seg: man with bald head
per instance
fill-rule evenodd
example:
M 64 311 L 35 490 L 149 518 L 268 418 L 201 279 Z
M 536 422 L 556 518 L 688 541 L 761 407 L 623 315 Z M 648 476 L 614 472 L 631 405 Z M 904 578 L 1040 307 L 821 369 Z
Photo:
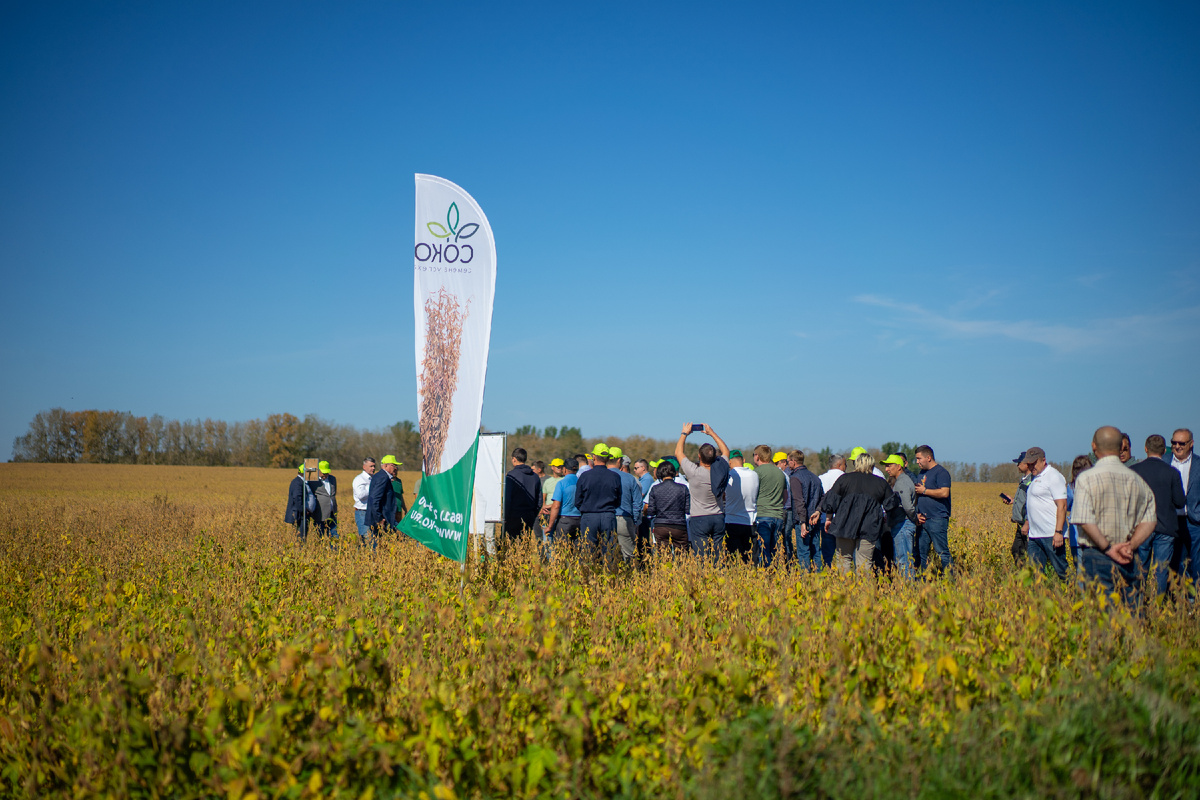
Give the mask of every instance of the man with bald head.
M 1135 551 L 1153 532 L 1157 522 L 1154 494 L 1144 480 L 1120 461 L 1122 434 L 1116 427 L 1105 426 L 1096 430 L 1091 447 L 1098 460 L 1095 466 L 1077 476 L 1071 522 L 1079 526 L 1080 559 L 1086 579 L 1098 581 L 1109 592 L 1117 590 L 1129 605 L 1135 606 L 1139 598 L 1139 582 L 1133 556 Z

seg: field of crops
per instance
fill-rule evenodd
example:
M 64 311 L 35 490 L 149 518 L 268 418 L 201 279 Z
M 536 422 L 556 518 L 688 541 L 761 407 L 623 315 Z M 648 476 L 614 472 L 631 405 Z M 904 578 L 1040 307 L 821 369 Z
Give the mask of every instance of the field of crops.
M 564 559 L 545 564 L 528 543 L 466 569 L 461 592 L 459 567 L 405 541 L 387 541 L 378 551 L 297 544 L 282 517 L 290 471 L 265 469 L 3 464 L 0 471 L 0 789 L 5 796 L 429 797 L 556 796 L 582 797 L 995 796 L 1195 797 L 1200 783 L 1200 621 L 1184 597 L 1133 616 L 1098 593 L 1014 569 L 1008 551 L 1012 530 L 994 484 L 956 485 L 950 539 L 958 569 L 954 578 L 906 584 L 883 578 L 705 566 L 687 557 L 628 574 L 610 574 Z M 339 474 L 345 531 L 352 529 L 348 472 Z

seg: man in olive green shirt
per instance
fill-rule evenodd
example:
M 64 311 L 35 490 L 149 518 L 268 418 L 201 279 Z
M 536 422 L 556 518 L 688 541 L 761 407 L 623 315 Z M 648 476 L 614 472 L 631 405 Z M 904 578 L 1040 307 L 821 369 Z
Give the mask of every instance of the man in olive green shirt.
M 753 459 L 756 466 L 755 473 L 759 479 L 759 486 L 757 498 L 757 517 L 755 523 L 755 540 L 753 544 L 755 563 L 763 567 L 770 566 L 784 519 L 784 503 L 786 495 L 786 475 L 773 463 L 771 447 L 759 444 L 753 451 Z

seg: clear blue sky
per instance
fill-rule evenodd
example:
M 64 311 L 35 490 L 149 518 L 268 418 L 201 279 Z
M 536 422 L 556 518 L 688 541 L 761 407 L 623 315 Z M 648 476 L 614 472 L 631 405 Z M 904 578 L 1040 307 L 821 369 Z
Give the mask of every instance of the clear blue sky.
M 6 334 L 0 344 L 0 458 L 38 410 L 59 406 L 241 420 L 289 410 L 368 428 L 416 417 L 412 295 L 413 172 L 442 175 L 472 192 L 494 224 L 499 266 L 484 423 L 492 429 L 569 424 L 588 434 L 672 436 L 684 420 L 707 421 L 731 441 L 845 447 L 894 439 L 932 444 L 942 459 L 995 462 L 1036 443 L 1058 461 L 1084 451 L 1096 425 L 1119 424 L 1136 439 L 1185 424 L 1200 430 L 1200 6 L 1195 3 L 631 3 L 526 5 L 502 3 L 36 3 L 5 3 L 0 18 L 0 254 Z M 323 332 L 315 343 L 299 336 L 305 319 Z

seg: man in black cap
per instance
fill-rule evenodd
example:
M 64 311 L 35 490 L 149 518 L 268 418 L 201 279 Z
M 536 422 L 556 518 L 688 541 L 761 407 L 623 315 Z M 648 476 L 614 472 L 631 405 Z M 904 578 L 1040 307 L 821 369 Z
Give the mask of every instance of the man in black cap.
M 1028 522 L 1026 516 L 1027 493 L 1034 476 L 1030 474 L 1029 465 L 1025 463 L 1027 452 L 1023 450 L 1013 462 L 1022 476 L 1014 497 L 1010 498 L 1006 495 L 1001 495 L 1003 502 L 1012 506 L 1011 519 L 1016 525 L 1013 542 L 1010 551 L 1017 566 L 1021 566 L 1027 556 L 1028 548 Z

